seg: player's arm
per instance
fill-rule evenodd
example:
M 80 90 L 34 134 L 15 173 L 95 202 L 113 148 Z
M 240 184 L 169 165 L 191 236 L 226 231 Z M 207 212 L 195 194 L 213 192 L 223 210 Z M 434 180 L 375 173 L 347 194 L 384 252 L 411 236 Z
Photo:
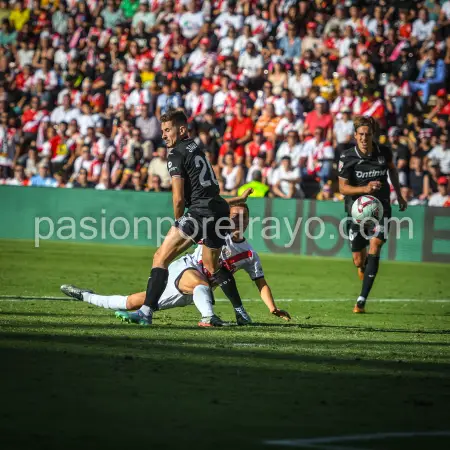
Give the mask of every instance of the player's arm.
M 185 207 L 184 192 L 184 179 L 179 176 L 172 176 L 172 187 L 173 203 L 174 217 L 176 221 L 183 216 Z
M 400 211 L 402 211 L 406 210 L 407 206 L 407 202 L 406 201 L 403 197 L 401 193 L 399 178 L 397 169 L 395 166 L 394 162 L 391 160 L 388 164 L 389 176 L 392 184 L 396 193 Z
M 260 293 L 261 298 L 270 311 L 270 313 L 285 320 L 289 320 L 292 318 L 287 311 L 284 311 L 277 308 L 270 287 L 267 283 L 264 277 L 254 280 L 254 281 Z
M 225 199 L 231 208 L 231 206 L 234 206 L 240 204 L 245 203 L 248 197 L 253 191 L 253 190 L 254 189 L 250 188 L 248 189 L 247 189 L 239 196 Z
M 381 182 L 377 181 L 373 181 L 368 183 L 368 185 L 364 186 L 352 186 L 347 179 L 339 177 L 339 191 L 341 194 L 350 196 L 357 195 L 371 194 L 377 191 L 381 188 Z
M 177 221 L 184 213 L 185 206 L 184 191 L 184 179 L 185 175 L 184 166 L 184 162 L 182 156 L 176 153 L 174 153 L 169 155 L 168 162 L 168 170 L 172 180 L 172 189 L 173 203 L 174 217 Z

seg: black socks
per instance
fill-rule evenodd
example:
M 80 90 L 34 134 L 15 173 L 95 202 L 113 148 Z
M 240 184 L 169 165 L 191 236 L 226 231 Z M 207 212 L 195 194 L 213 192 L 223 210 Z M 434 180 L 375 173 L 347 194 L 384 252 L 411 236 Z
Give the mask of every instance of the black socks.
M 147 286 L 145 302 L 144 304 L 154 310 L 158 310 L 158 302 L 160 298 L 166 287 L 168 279 L 168 270 L 163 268 L 152 268 L 149 280 Z
M 375 255 L 369 254 L 367 258 L 367 263 L 365 267 L 363 283 L 361 292 L 360 296 L 366 299 L 368 296 L 371 290 L 377 274 L 379 266 L 380 257 Z
M 233 274 L 229 271 L 223 267 L 218 270 L 210 277 L 210 281 L 215 284 L 219 285 L 226 296 L 232 304 L 234 308 L 242 307 L 242 301 L 239 293 L 237 287 Z

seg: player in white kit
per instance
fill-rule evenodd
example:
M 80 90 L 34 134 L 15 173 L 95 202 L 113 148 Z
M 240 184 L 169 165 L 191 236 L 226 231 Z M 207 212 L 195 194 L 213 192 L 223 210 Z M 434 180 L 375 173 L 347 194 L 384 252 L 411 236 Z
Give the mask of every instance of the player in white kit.
M 193 253 L 181 257 L 169 265 L 169 276 L 167 285 L 158 303 L 159 309 L 168 309 L 176 307 L 183 307 L 194 303 L 202 315 L 202 319 L 198 325 L 207 327 L 220 326 L 224 324 L 213 312 L 213 296 L 208 283 L 202 263 L 202 246 L 200 245 Z M 257 253 L 243 236 L 249 222 L 248 208 L 246 204 L 231 207 L 230 215 L 236 226 L 236 230 L 226 238 L 226 242 L 222 249 L 221 258 L 222 263 L 229 271 L 245 270 L 258 288 L 262 299 L 271 313 L 286 320 L 290 320 L 289 313 L 277 308 L 270 288 L 265 279 L 260 259 Z M 60 288 L 65 294 L 92 304 L 109 309 L 118 309 L 115 316 L 124 321 L 127 321 L 127 311 L 139 308 L 145 302 L 145 292 L 136 293 L 128 296 L 115 295 L 109 296 L 98 295 L 89 290 L 83 290 L 71 285 L 64 285 Z

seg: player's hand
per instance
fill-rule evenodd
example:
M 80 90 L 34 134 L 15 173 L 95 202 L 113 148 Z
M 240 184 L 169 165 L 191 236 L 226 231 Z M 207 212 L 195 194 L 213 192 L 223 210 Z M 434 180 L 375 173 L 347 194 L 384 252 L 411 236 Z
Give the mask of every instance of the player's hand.
M 367 194 L 371 194 L 377 191 L 381 188 L 381 182 L 379 181 L 370 181 L 366 187 L 366 192 Z
M 404 211 L 406 210 L 408 205 L 406 200 L 401 196 L 398 199 L 399 209 L 400 211 Z
M 272 310 L 272 314 L 287 321 L 291 320 L 291 318 L 290 314 L 286 311 L 276 308 L 273 312 Z
M 249 196 L 249 195 L 253 193 L 253 189 L 251 188 L 249 188 L 245 190 L 240 197 L 244 202 L 246 201 Z

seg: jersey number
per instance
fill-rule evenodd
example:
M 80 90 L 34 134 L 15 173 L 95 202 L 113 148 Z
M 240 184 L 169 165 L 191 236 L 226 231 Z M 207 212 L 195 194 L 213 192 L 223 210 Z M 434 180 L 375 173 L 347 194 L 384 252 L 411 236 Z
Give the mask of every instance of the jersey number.
M 195 158 L 195 165 L 197 168 L 201 168 L 200 178 L 199 176 L 200 184 L 204 187 L 210 187 L 212 182 L 217 185 L 219 185 L 214 172 L 208 160 L 205 159 L 198 155 Z M 205 179 L 209 178 L 207 172 L 209 168 L 209 174 L 211 179 Z

